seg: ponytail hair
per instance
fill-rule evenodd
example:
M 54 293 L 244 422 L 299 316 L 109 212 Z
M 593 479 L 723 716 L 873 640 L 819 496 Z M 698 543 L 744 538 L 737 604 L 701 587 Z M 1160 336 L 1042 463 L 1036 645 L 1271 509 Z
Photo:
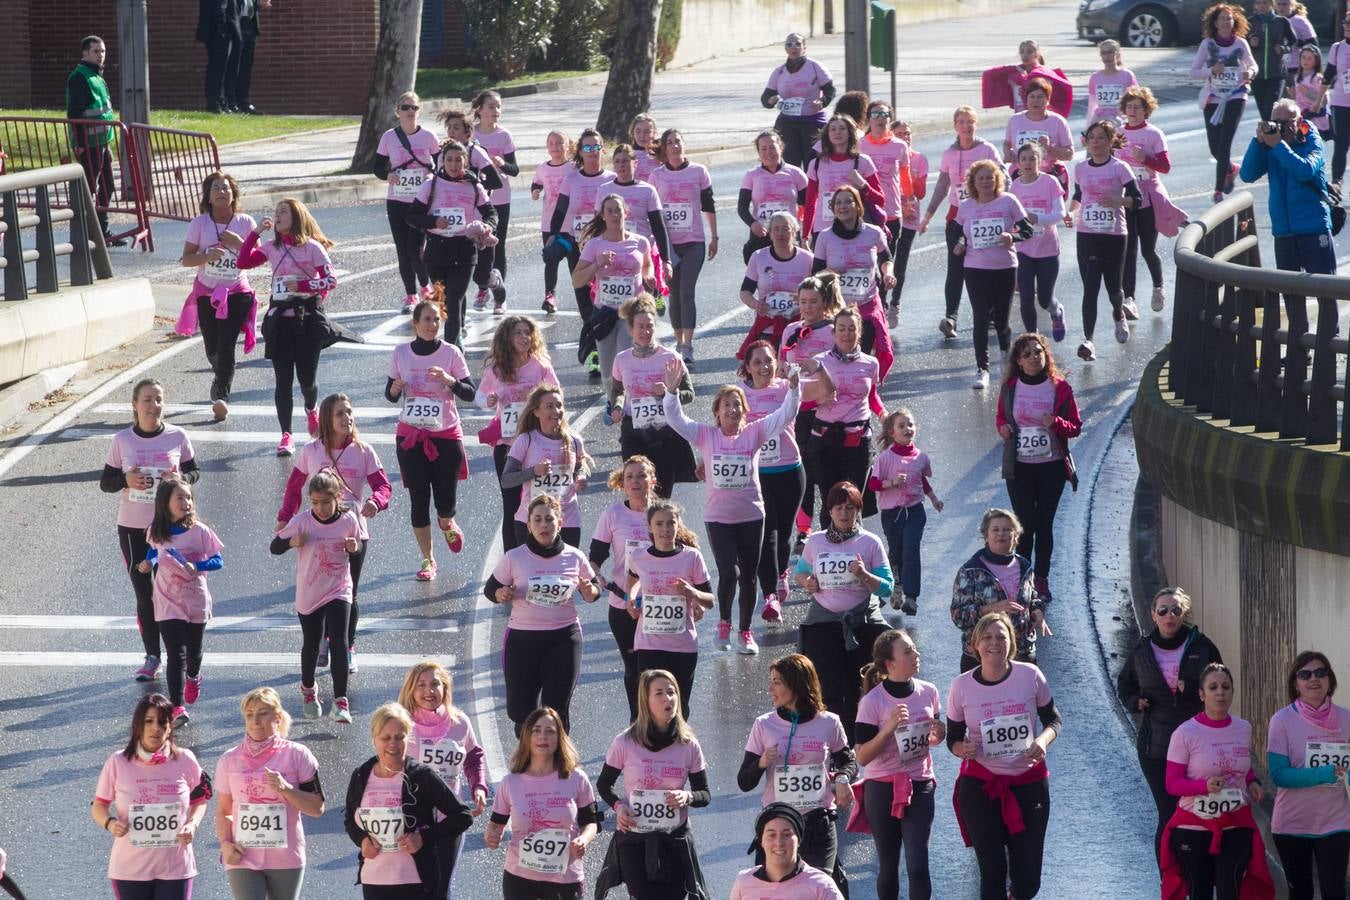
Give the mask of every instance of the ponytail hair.
M 659 498 L 654 500 L 647 510 L 647 520 L 649 524 L 657 512 L 666 511 L 671 513 L 675 520 L 676 526 L 675 543 L 696 549 L 699 547 L 698 539 L 695 533 L 684 524 L 684 510 L 680 505 L 671 500 L 663 498 Z
M 865 694 L 886 678 L 886 664 L 893 656 L 893 646 L 895 642 L 903 639 L 913 643 L 912 637 L 904 629 L 889 629 L 878 635 L 873 644 L 871 661 L 860 669 L 861 691 Z

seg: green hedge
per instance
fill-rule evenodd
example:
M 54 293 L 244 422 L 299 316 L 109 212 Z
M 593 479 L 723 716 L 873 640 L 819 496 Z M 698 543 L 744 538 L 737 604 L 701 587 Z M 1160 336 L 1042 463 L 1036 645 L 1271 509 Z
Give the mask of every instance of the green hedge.
M 663 0 L 658 27 L 656 66 L 657 70 L 663 70 L 674 57 L 680 40 L 682 20 L 682 0 Z

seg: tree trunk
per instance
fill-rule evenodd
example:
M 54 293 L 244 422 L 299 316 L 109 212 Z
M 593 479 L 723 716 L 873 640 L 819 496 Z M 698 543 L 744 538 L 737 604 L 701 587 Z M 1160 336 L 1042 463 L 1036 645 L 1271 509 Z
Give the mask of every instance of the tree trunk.
M 400 95 L 414 88 L 418 60 L 423 0 L 384 0 L 381 4 L 381 23 L 373 73 L 359 135 L 351 166 L 353 172 L 369 172 L 372 168 L 380 137 L 396 123 L 394 107 Z
M 608 78 L 596 127 L 607 140 L 627 139 L 631 119 L 649 108 L 652 81 L 655 64 L 657 30 L 662 0 L 622 0 L 618 29 Z

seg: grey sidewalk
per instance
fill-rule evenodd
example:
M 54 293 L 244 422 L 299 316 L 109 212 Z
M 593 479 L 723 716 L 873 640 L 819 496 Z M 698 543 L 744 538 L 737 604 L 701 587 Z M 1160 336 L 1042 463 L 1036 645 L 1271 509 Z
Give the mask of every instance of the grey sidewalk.
M 1023 38 L 1037 38 L 1049 65 L 1063 69 L 1081 95 L 1090 73 L 1101 67 L 1096 46 L 1075 37 L 1076 0 L 1053 0 L 996 16 L 925 23 L 901 28 L 897 85 L 899 114 L 910 121 L 921 138 L 948 129 L 953 108 L 964 103 L 979 107 L 981 71 L 990 66 L 1015 62 L 1017 45 Z M 656 74 L 650 106 L 660 128 L 680 127 L 693 159 L 717 163 L 753 158 L 753 135 L 773 124 L 775 112 L 761 108 L 758 99 L 771 70 L 785 58 L 779 44 Z M 378 198 L 384 190 L 371 176 L 335 176 L 349 164 L 359 129 L 352 127 L 226 147 L 221 152 L 223 164 L 245 184 L 253 196 L 290 191 L 309 199 L 336 202 Z M 604 89 L 604 73 L 592 78 L 572 80 L 560 90 L 504 99 L 503 123 L 516 140 L 522 172 L 514 182 L 526 187 L 535 166 L 546 158 L 544 147 L 546 132 L 559 126 L 571 136 L 596 120 Z M 1188 73 L 1193 47 L 1126 51 L 1125 62 L 1145 85 L 1174 94 L 1191 85 Z M 844 50 L 842 34 L 808 39 L 808 55 L 826 65 L 842 92 L 844 77 Z M 889 72 L 871 69 L 873 96 L 889 99 Z M 1001 128 L 1009 109 L 982 112 L 982 127 L 987 133 Z

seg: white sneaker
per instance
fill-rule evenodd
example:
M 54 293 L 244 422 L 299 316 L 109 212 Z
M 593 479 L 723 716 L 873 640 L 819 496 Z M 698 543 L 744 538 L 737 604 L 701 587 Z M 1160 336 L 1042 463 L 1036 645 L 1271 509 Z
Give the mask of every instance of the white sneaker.
M 1095 348 L 1092 340 L 1086 340 L 1079 345 L 1077 352 L 1078 357 L 1085 361 L 1091 361 L 1095 360 Z
M 978 369 L 975 377 L 971 385 L 971 390 L 981 391 L 987 389 L 989 382 L 989 374 L 987 369 Z
M 1158 312 L 1163 311 L 1165 304 L 1165 292 L 1162 286 L 1153 288 L 1151 303 L 1153 311 Z
M 1125 318 L 1136 321 L 1139 317 L 1139 311 L 1133 296 L 1124 298 L 1122 308 Z
M 1114 321 L 1116 340 L 1120 343 L 1127 343 L 1130 333 L 1129 326 L 1122 315 L 1122 318 Z
M 946 339 L 950 340 L 955 338 L 956 334 L 956 320 L 952 317 L 944 316 L 940 321 L 938 326 L 940 331 Z

